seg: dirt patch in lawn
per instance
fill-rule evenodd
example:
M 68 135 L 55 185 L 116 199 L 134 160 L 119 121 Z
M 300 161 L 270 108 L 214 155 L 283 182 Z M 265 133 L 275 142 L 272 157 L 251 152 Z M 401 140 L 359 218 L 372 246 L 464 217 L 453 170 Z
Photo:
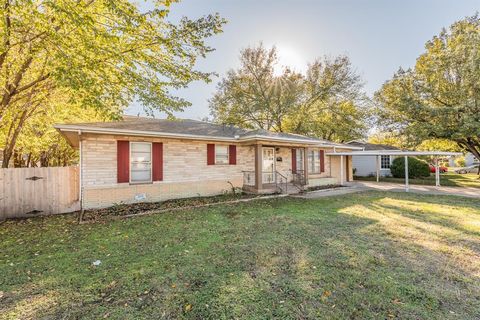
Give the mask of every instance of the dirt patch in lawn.
M 122 203 L 106 208 L 89 210 L 85 210 L 81 220 L 84 221 L 96 221 L 114 217 L 120 217 L 136 215 L 154 211 L 166 211 L 176 209 L 188 208 L 207 205 L 246 199 L 251 199 L 261 197 L 261 195 L 250 194 L 246 193 L 239 193 L 235 194 L 225 194 L 216 196 L 175 199 L 158 202 L 149 202 L 129 204 Z

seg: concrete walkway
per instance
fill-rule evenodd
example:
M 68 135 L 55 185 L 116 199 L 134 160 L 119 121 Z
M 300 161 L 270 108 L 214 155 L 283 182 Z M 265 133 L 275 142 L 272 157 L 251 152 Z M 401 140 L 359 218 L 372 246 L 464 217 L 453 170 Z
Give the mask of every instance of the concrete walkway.
M 297 195 L 295 197 L 310 199 L 324 197 L 341 195 L 370 190 L 397 192 L 405 192 L 405 186 L 401 184 L 383 182 L 357 181 L 348 183 L 348 186 L 331 189 L 319 190 Z M 410 193 L 438 195 L 445 195 L 460 196 L 480 199 L 480 188 L 460 187 L 447 187 L 443 186 L 439 187 L 419 185 L 410 185 Z
M 409 188 L 411 193 L 429 194 L 436 195 L 447 195 L 460 196 L 474 198 L 480 198 L 480 188 L 464 187 L 452 187 L 442 186 L 438 187 L 434 186 L 416 185 L 409 184 Z M 387 191 L 398 192 L 405 192 L 405 186 L 401 184 L 383 182 L 357 181 L 348 184 L 353 187 L 358 189 L 369 190 Z

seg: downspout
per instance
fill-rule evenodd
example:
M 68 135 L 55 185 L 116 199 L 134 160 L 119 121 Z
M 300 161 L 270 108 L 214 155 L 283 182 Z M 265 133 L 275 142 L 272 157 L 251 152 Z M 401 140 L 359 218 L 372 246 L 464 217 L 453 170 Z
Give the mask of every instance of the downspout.
M 80 221 L 82 220 L 83 216 L 83 161 L 82 152 L 83 154 L 82 145 L 82 136 L 81 138 L 82 133 L 80 129 L 78 132 L 79 140 L 79 192 L 80 212 Z

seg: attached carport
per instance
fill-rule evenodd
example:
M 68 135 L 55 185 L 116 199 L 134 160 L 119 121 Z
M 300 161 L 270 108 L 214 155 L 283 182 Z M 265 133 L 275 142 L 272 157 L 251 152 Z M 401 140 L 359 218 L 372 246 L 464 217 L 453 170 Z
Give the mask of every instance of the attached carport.
M 331 152 L 325 154 L 331 156 L 336 156 L 340 157 L 340 167 L 341 173 L 340 180 L 340 184 L 344 186 L 344 157 L 349 156 L 376 156 L 376 179 L 379 183 L 380 173 L 380 158 L 382 155 L 397 156 L 405 156 L 405 191 L 409 192 L 408 158 L 412 156 L 430 156 L 434 157 L 435 173 L 435 184 L 437 187 L 440 186 L 440 176 L 438 160 L 439 157 L 454 156 L 458 156 L 463 154 L 456 152 L 432 151 L 409 151 L 387 150 L 371 150 L 367 151 Z

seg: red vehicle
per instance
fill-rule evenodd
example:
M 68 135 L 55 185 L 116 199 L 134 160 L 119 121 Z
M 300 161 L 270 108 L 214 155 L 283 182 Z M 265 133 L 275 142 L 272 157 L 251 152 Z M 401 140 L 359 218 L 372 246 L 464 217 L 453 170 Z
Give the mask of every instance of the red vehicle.
M 448 172 L 448 168 L 443 166 L 439 166 L 439 172 L 442 173 Z M 429 165 L 430 171 L 431 173 L 435 173 L 436 169 L 435 171 L 435 166 L 430 164 Z

